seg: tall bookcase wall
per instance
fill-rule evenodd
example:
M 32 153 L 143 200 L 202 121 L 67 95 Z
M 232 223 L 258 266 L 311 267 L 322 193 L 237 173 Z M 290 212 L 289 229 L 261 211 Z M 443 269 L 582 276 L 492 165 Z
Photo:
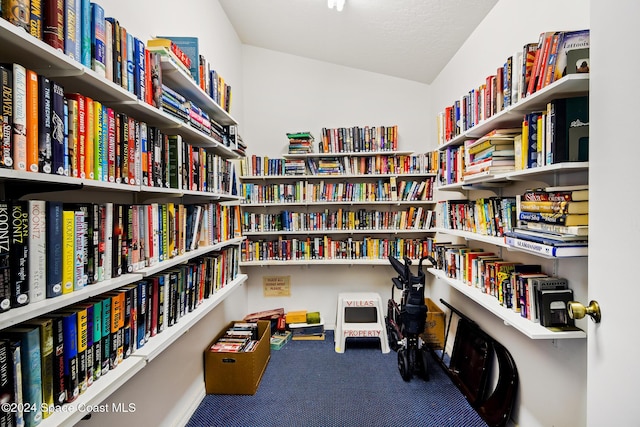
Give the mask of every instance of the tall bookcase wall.
M 475 264 L 465 265 L 465 251 L 494 253 L 499 259 L 527 264 L 543 264 L 543 273 L 555 278 L 563 263 L 586 260 L 586 253 L 581 253 L 577 259 L 571 255 L 561 256 L 545 253 L 539 244 L 519 246 L 515 240 L 505 237 L 503 233 L 518 224 L 519 196 L 528 189 L 545 187 L 583 185 L 588 185 L 588 161 L 541 162 L 539 166 L 524 167 L 509 171 L 489 171 L 465 176 L 463 167 L 469 147 L 491 132 L 501 129 L 519 129 L 529 113 L 545 111 L 554 100 L 589 96 L 589 73 L 566 75 L 471 126 L 451 132 L 446 139 L 440 132 L 438 138 L 439 164 L 437 186 L 438 192 L 449 192 L 453 197 L 438 202 L 436 209 L 436 222 L 434 230 L 438 233 L 436 241 L 446 247 L 450 242 L 448 254 L 457 253 L 455 260 L 469 272 L 451 272 L 451 265 L 440 257 L 437 266 L 427 270 L 437 278 L 445 282 L 530 339 L 566 339 L 585 338 L 586 334 L 581 330 L 563 330 L 544 327 L 536 320 L 529 319 L 512 307 L 507 306 L 501 290 L 488 290 L 475 279 Z M 569 287 L 586 295 L 586 283 L 569 282 Z M 492 219 L 486 222 L 481 219 L 486 214 L 504 218 L 504 224 Z M 440 121 L 447 112 L 440 114 Z
M 427 251 L 426 233 L 430 233 L 433 220 L 433 194 L 435 179 L 435 153 L 415 154 L 411 152 L 375 150 L 371 151 L 290 154 L 278 158 L 251 156 L 242 164 L 241 185 L 243 235 L 247 237 L 242 247 L 241 266 L 292 264 L 388 264 L 387 255 L 417 259 Z
M 103 320 L 84 319 L 106 327 L 100 340 L 122 344 L 114 347 L 115 352 L 102 357 L 102 365 L 85 377 L 80 377 L 77 390 L 72 383 L 64 383 L 68 397 L 62 396 L 62 407 L 40 414 L 42 426 L 72 425 L 88 414 L 78 409 L 94 407 L 124 384 L 223 301 L 248 278 L 239 271 L 241 236 L 239 200 L 235 169 L 236 149 L 231 136 L 221 141 L 143 101 L 139 97 L 4 20 L 0 18 L 0 64 L 17 64 L 60 85 L 67 94 L 76 93 L 101 104 L 116 116 L 120 113 L 131 120 L 136 131 L 146 128 L 168 145 L 155 146 L 136 144 L 131 156 L 133 174 L 127 183 L 110 176 L 90 178 L 88 169 L 84 178 L 50 173 L 0 168 L 0 186 L 4 211 L 20 204 L 16 200 L 25 200 L 27 208 L 41 199 L 47 207 L 62 201 L 61 209 L 85 212 L 76 218 L 94 218 L 92 210 L 105 215 L 110 212 L 113 221 L 97 219 L 98 225 L 91 234 L 82 226 L 89 221 L 79 220 L 74 248 L 112 247 L 112 268 L 120 261 L 129 267 L 109 274 L 102 263 L 92 280 L 87 274 L 91 255 L 80 256 L 81 262 L 73 265 L 74 275 L 69 289 L 63 284 L 64 293 L 42 297 L 29 294 L 29 301 L 18 299 L 9 307 L 3 304 L 0 316 L 0 337 L 4 338 L 16 327 L 35 324 L 46 318 L 55 318 L 63 313 L 97 312 L 98 302 L 112 301 L 114 306 L 149 291 L 147 302 L 140 301 L 136 316 L 123 305 L 119 324 L 113 307 Z M 220 126 L 235 129 L 236 121 L 210 98 L 189 76 L 169 61 L 162 61 L 163 83 L 199 106 Z M 30 287 L 34 277 L 40 277 L 37 287 L 43 294 L 46 286 L 46 249 L 28 249 L 28 264 L 36 255 L 45 266 L 21 278 Z M 47 388 L 55 379 L 39 377 L 43 387 L 39 402 L 30 402 L 33 408 L 42 408 L 42 403 L 55 404 Z M 123 217 L 122 228 L 115 221 L 121 209 L 132 217 Z M 44 224 L 50 225 L 51 217 L 33 215 Z M 122 256 L 116 256 L 116 241 L 121 241 Z M 11 264 L 8 257 L 3 253 L 3 270 Z M 136 235 L 128 228 L 130 224 L 140 226 Z M 28 234 L 43 229 L 30 225 Z M 140 239 L 137 247 L 128 237 Z M 154 306 L 162 294 L 165 302 Z M 23 396 L 25 405 L 33 396 Z M 4 273 L 3 288 L 8 287 Z M 144 139 L 143 129 L 137 142 Z M 143 166 L 148 159 L 149 169 Z

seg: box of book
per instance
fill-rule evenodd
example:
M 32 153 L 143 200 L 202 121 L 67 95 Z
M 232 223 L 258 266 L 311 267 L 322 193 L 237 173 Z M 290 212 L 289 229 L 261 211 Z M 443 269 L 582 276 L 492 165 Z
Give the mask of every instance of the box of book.
M 270 358 L 270 345 L 271 329 L 269 321 L 258 320 L 258 336 L 257 344 L 248 351 L 217 351 L 216 346 L 220 340 L 235 323 L 244 323 L 244 321 L 233 321 L 221 331 L 204 351 L 204 369 L 206 394 L 254 395 Z
M 437 349 L 442 349 L 444 345 L 445 315 L 438 305 L 429 298 L 425 298 L 425 303 L 428 309 L 426 319 L 424 332 L 420 336 L 428 346 Z
M 271 350 L 278 350 L 282 348 L 285 344 L 291 340 L 292 334 L 290 331 L 284 331 L 280 332 L 277 332 L 272 335 L 270 341 L 270 346 Z

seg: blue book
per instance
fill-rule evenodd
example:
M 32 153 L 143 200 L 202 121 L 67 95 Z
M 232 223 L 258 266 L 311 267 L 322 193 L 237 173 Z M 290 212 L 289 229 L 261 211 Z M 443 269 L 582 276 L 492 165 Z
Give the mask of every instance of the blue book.
M 92 307 L 92 312 L 93 316 L 91 321 L 92 327 L 91 337 L 92 341 L 93 377 L 92 381 L 95 381 L 100 378 L 102 369 L 102 362 L 103 352 L 102 348 L 103 340 L 103 328 L 102 321 L 103 323 L 102 300 L 96 299 L 90 300 Z
M 46 298 L 53 298 L 62 295 L 62 219 L 63 207 L 62 202 L 48 201 L 46 207 L 46 258 L 47 262 L 46 281 Z
M 58 316 L 62 318 L 64 346 L 64 371 L 66 394 L 66 402 L 73 402 L 79 395 L 78 359 L 78 347 L 77 312 L 68 312 L 66 313 L 54 313 L 54 316 Z
M 12 341 L 7 339 L 2 339 L 0 342 L 0 395 L 2 402 L 11 403 L 17 403 L 16 398 L 16 388 L 14 385 L 14 365 L 12 348 Z M 18 406 L 15 411 L 0 411 L 0 425 L 17 425 L 16 420 L 17 417 L 22 417 L 22 412 Z M 19 341 L 17 344 L 18 358 L 19 356 Z M 19 368 L 19 360 L 18 362 L 18 370 Z
M 92 52 L 92 29 L 91 8 L 91 4 L 90 0 L 75 0 L 80 2 L 80 13 L 79 17 L 80 27 L 80 52 L 81 62 L 85 67 L 91 68 Z
M 23 400 L 25 404 L 29 404 L 30 411 L 24 411 L 25 424 L 27 427 L 36 426 L 42 421 L 42 383 L 40 341 L 40 331 L 38 327 L 32 326 L 30 327 L 27 326 L 11 328 L 6 331 L 9 336 L 20 341 L 23 390 Z
M 146 332 L 146 326 L 147 322 L 146 319 L 148 315 L 147 310 L 147 282 L 142 281 L 137 284 L 137 305 L 136 310 L 137 326 L 136 337 L 136 348 L 140 348 L 144 346 L 147 337 Z
M 135 43 L 135 39 L 132 34 L 128 33 L 127 34 L 127 90 L 130 92 L 135 94 Z
M 146 62 L 145 45 L 143 41 L 136 37 L 134 37 L 134 73 L 135 93 L 138 99 L 145 100 L 146 92 L 145 82 Z
M 51 80 L 42 75 L 38 75 L 38 84 L 40 89 L 39 94 L 39 102 L 41 107 L 41 111 L 38 115 L 39 143 L 39 172 L 48 173 L 52 172 L 51 166 L 52 154 L 51 127 Z
M 80 39 L 79 23 L 80 13 L 80 0 L 66 0 L 65 3 L 64 29 L 65 33 L 64 42 L 64 52 L 73 59 L 80 62 L 81 59 L 79 37 Z
M 52 169 L 53 173 L 60 175 L 64 175 L 65 147 L 65 127 L 64 123 L 65 117 L 64 115 L 65 111 L 64 107 L 65 103 L 64 91 L 63 87 L 54 81 L 51 81 L 51 119 Z
M 111 297 L 101 297 L 102 303 L 102 358 L 101 356 L 102 364 L 101 375 L 105 375 L 110 370 L 110 360 L 112 343 L 111 334 Z
M 200 59 L 198 37 L 180 36 L 157 36 L 160 38 L 164 38 L 172 40 L 189 58 L 191 62 L 190 67 L 190 71 L 195 82 L 199 84 L 200 79 L 199 74 L 199 63 Z
M 104 11 L 103 7 L 96 3 L 91 3 L 90 9 L 91 21 L 90 30 L 91 64 L 90 66 L 95 72 L 104 77 L 106 73 L 106 29 Z

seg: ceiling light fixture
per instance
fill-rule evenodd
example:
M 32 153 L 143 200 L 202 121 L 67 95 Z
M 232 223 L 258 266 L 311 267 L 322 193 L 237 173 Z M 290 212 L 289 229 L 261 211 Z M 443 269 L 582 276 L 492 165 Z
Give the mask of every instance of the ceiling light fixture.
M 342 11 L 344 7 L 345 3 L 346 0 L 328 0 L 328 7 L 331 9 L 335 7 L 338 12 Z

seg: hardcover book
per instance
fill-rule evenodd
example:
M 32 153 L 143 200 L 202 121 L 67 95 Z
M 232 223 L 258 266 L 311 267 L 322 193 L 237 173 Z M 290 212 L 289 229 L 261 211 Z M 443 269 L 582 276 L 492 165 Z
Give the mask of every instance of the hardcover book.
M 39 128 L 39 95 L 40 97 L 38 75 L 32 70 L 26 69 L 26 149 L 26 170 L 32 172 L 39 172 L 39 137 L 40 133 Z
M 65 132 L 64 113 L 65 99 L 63 87 L 54 81 L 51 82 L 52 89 L 51 94 L 52 94 L 51 125 L 52 161 L 52 167 L 53 173 L 60 175 L 65 175 L 65 158 L 66 154 L 65 147 Z
M 0 98 L 0 143 L 0 167 L 13 168 L 13 149 L 12 138 L 13 116 L 13 66 L 9 64 L 4 65 L 0 63 L 0 88 L 2 91 Z
M 61 202 L 46 201 L 46 264 L 46 298 L 53 298 L 62 294 L 62 278 L 63 258 L 62 260 L 63 207 Z
M 0 201 L 0 312 L 5 312 L 11 308 L 12 275 L 11 274 L 11 209 L 9 203 Z
M 25 67 L 19 64 L 13 63 L 13 117 L 12 134 L 13 156 L 13 165 L 15 170 L 27 171 L 27 75 L 27 71 Z
M 29 302 L 29 211 L 28 201 L 11 201 L 11 242 L 10 247 L 12 292 L 11 299 L 12 307 L 26 306 Z
M 44 16 L 43 41 L 55 49 L 60 51 L 64 51 L 64 8 L 65 4 L 64 0 L 43 0 L 43 6 Z
M 29 286 L 29 302 L 35 302 L 46 300 L 46 291 L 47 285 L 46 268 L 47 264 L 46 255 L 46 202 L 42 200 L 28 200 L 29 222 L 28 246 L 29 250 L 28 256 Z
M 52 106 L 52 95 L 51 82 L 47 77 L 40 75 L 38 84 L 39 90 L 39 98 L 38 102 L 39 106 L 38 115 L 38 129 L 39 133 L 38 140 L 38 171 L 45 173 L 52 173 L 52 128 L 51 124 Z
M 22 326 L 36 327 L 39 329 L 40 343 L 41 367 L 42 391 L 42 412 L 43 418 L 47 418 L 52 413 L 49 409 L 54 407 L 54 395 L 53 391 L 54 387 L 54 337 L 53 320 L 50 318 L 37 318 L 29 321 Z
M 567 63 L 568 65 L 567 57 L 568 53 L 576 49 L 590 48 L 590 29 L 583 29 L 585 30 L 569 31 L 565 32 L 563 40 L 559 45 L 554 75 L 554 80 L 558 80 L 567 74 Z

